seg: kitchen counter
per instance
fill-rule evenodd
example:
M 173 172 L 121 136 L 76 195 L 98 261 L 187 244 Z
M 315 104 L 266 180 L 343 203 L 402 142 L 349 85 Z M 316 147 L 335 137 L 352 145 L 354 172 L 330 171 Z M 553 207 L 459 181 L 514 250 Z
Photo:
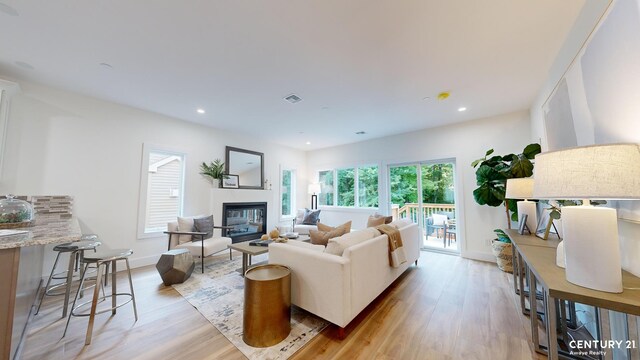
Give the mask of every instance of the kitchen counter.
M 18 346 L 22 340 L 32 308 L 35 303 L 37 293 L 42 281 L 44 253 L 45 245 L 66 243 L 81 240 L 81 231 L 77 218 L 63 219 L 47 216 L 37 217 L 33 226 L 8 230 L 27 231 L 19 234 L 4 236 L 0 236 L 0 310 L 0 360 L 15 358 Z
M 29 227 L 10 229 L 8 230 L 27 231 L 26 233 L 4 236 L 0 236 L 0 249 L 7 249 L 30 246 L 41 245 L 56 244 L 76 241 L 80 240 L 81 232 L 79 224 L 76 218 L 66 219 L 61 220 L 56 218 L 51 218 L 44 217 L 40 218 L 36 218 L 34 225 Z

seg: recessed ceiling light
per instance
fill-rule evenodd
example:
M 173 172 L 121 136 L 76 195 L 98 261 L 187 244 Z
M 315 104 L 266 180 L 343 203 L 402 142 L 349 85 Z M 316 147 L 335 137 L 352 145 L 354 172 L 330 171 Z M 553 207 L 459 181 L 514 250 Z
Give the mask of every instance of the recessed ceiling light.
M 29 70 L 35 70 L 35 67 L 28 63 L 21 61 L 16 61 L 15 64 L 20 67 Z
M 201 114 L 205 114 L 205 110 L 201 108 L 199 108 L 195 111 L 197 111 L 197 113 Z
M 457 109 L 459 110 L 457 111 L 462 112 L 467 110 L 467 108 L 465 107 L 461 107 Z
M 112 70 L 113 70 L 113 66 L 107 63 L 103 63 L 105 62 L 101 63 L 98 65 L 105 69 Z
M 359 131 L 354 134 L 360 135 L 363 135 L 367 133 L 364 131 Z
M 310 145 L 311 143 L 312 142 L 308 141 L 307 140 L 306 145 Z
M 429 96 L 425 96 L 427 97 L 423 97 L 422 100 L 425 101 L 431 99 Z
M 2 12 L 8 15 L 13 16 L 19 16 L 19 14 L 16 9 L 6 4 L 2 3 L 0 3 L 0 12 Z
M 293 104 L 297 103 L 301 101 L 303 99 L 295 94 L 291 94 L 287 96 L 283 99 Z

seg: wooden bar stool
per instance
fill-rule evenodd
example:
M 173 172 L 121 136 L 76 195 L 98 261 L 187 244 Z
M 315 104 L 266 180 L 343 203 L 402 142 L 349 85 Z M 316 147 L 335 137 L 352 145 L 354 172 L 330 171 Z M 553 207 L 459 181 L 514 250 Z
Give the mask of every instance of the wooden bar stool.
M 112 315 L 116 315 L 116 309 L 132 301 L 135 319 L 138 320 L 135 298 L 128 257 L 134 252 L 130 249 L 124 249 L 104 250 L 100 249 L 95 253 L 85 255 L 84 259 L 85 263 L 85 269 L 81 278 L 79 287 L 77 292 L 64 330 L 63 337 L 65 336 L 72 316 L 89 316 L 89 321 L 86 334 L 85 345 L 89 345 L 91 341 L 95 315 L 111 311 Z M 111 284 L 112 290 L 110 295 L 99 296 L 99 287 L 95 286 L 92 300 L 83 303 L 76 306 L 85 278 L 86 270 L 90 264 L 96 264 L 97 270 L 96 283 L 100 282 L 103 275 L 108 278 L 108 267 L 110 264 L 112 277 Z M 129 283 L 130 293 L 118 293 L 116 279 L 117 265 L 117 261 L 125 261 Z M 97 307 L 98 302 L 111 297 L 111 307 L 98 310 Z M 90 312 L 83 313 L 79 311 L 81 307 L 91 304 Z M 119 304 L 117 302 L 117 297 L 126 297 L 127 300 Z
M 84 240 L 76 242 L 61 244 L 54 247 L 53 250 L 57 252 L 56 258 L 49 277 L 41 295 L 39 303 L 35 314 L 38 314 L 45 296 L 50 296 L 65 295 L 63 306 L 63 310 L 62 317 L 66 317 L 68 306 L 72 281 L 74 273 L 74 263 L 76 272 L 79 268 L 78 263 L 82 264 L 85 250 L 94 250 L 101 244 L 96 235 L 83 236 Z M 62 253 L 69 253 L 69 258 L 67 270 L 55 273 L 60 256 Z M 56 293 L 53 291 L 62 287 L 66 288 L 63 293 Z M 61 280 L 62 278 L 66 281 L 51 285 L 52 280 Z M 80 267 L 82 277 L 84 270 Z

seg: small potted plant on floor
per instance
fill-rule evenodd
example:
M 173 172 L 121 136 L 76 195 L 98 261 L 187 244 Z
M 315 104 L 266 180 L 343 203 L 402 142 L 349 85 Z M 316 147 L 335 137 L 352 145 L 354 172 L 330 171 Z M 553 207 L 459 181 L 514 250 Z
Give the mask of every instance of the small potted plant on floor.
M 513 272 L 513 253 L 512 244 L 510 239 L 504 231 L 500 229 L 493 229 L 498 238 L 492 241 L 492 252 L 495 257 L 496 255 L 496 262 L 499 268 L 503 271 L 511 273 Z
M 201 174 L 210 179 L 214 188 L 220 187 L 221 181 L 224 176 L 224 163 L 220 159 L 216 159 L 208 165 L 204 162 L 200 165 Z

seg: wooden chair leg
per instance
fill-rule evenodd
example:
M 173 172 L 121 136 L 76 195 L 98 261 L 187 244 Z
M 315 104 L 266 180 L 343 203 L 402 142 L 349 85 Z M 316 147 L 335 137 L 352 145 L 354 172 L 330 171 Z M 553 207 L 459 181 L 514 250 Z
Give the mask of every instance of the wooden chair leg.
M 345 328 L 342 327 L 338 327 L 337 337 L 341 340 L 345 339 L 346 335 L 345 334 Z

